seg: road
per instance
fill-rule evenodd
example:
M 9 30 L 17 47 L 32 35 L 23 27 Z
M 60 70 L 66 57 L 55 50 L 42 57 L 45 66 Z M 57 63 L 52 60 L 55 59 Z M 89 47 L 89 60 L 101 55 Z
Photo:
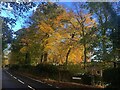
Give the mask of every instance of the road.
M 15 90 L 18 89 L 16 90 L 21 89 L 36 90 L 40 90 L 40 88 L 56 88 L 56 87 L 41 81 L 36 80 L 26 77 L 21 76 L 19 75 L 15 75 L 14 73 L 14 75 L 8 71 L 7 70 L 3 70 L 2 73 L 2 87 L 3 89 L 1 90 L 15 89 Z

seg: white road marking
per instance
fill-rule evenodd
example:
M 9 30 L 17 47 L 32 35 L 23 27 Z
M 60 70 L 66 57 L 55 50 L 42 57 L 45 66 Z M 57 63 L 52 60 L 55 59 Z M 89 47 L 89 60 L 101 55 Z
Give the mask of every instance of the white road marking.
M 33 80 L 41 83 L 46 83 L 39 80 L 37 80 L 29 77 L 27 77 Z
M 49 84 L 47 85 L 51 86 L 53 85 Z
M 10 73 L 7 74 L 12 75 Z
M 13 75 L 7 71 L 5 72 L 8 73 L 12 78 Z
M 12 75 L 7 71 L 5 69 L 6 73 L 9 73 L 7 74 Z
M 34 80 L 41 83 L 45 83 L 43 82 L 38 80 Z
M 28 86 L 29 88 L 33 90 L 36 90 L 34 88 L 29 85 Z
M 14 76 L 13 77 L 14 79 L 18 79 Z
M 20 83 L 24 84 L 24 82 L 19 79 L 18 79 L 7 71 L 6 72 L 15 79 L 17 79 Z M 39 80 L 38 80 L 28 77 L 29 78 L 35 81 L 42 83 L 46 83 L 47 82 L 43 82 Z M 34 88 L 29 85 L 28 86 L 29 88 L 33 90 L 36 90 Z M 47 85 L 51 86 L 53 85 L 49 84 Z M 60 87 L 55 87 L 58 88 Z
M 9 73 L 6 71 L 5 69 L 6 73 Z
M 23 84 L 25 83 L 19 79 L 18 80 L 19 82 Z
M 14 75 L 10 74 L 11 77 Z
M 41 83 L 45 84 L 47 83 L 39 80 L 34 79 L 30 77 L 26 77 L 29 78 L 30 78 L 30 79 Z M 53 85 L 49 84 L 47 85 L 51 86 Z M 60 87 L 55 87 L 58 88 Z
M 8 73 L 10 76 L 10 74 L 7 70 L 6 73 Z
M 9 75 L 15 79 L 18 79 L 16 77 L 11 74 L 7 71 L 6 71 Z M 18 80 L 19 82 L 23 84 L 25 83 L 19 79 Z
M 46 83 L 44 82 L 40 82 L 44 84 Z

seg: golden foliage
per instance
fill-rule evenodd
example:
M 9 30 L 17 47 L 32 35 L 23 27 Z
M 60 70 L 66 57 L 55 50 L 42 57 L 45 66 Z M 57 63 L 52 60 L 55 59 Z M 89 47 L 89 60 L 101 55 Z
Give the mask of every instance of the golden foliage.
M 41 22 L 39 26 L 40 30 L 41 30 L 45 33 L 49 33 L 47 34 L 51 33 L 50 34 L 54 32 L 54 31 L 50 25 L 43 22 Z
M 26 53 L 27 51 L 27 47 L 25 46 L 21 48 L 20 51 L 22 53 Z
M 66 56 L 68 50 L 71 49 L 70 53 L 68 57 L 68 62 L 77 63 L 78 63 L 82 62 L 83 58 L 83 44 L 80 43 L 80 40 L 84 38 L 83 37 L 81 34 L 83 33 L 82 28 L 83 30 L 82 25 L 84 25 L 84 28 L 85 34 L 89 32 L 91 27 L 95 26 L 95 21 L 89 17 L 91 17 L 91 14 L 82 14 L 82 16 L 85 20 L 84 22 L 77 15 L 77 19 L 73 12 L 68 13 L 68 12 L 65 11 L 59 15 L 54 19 L 49 19 L 40 21 L 39 25 L 38 26 L 39 29 L 36 29 L 36 31 L 34 35 L 35 38 L 33 40 L 31 39 L 30 38 L 31 42 L 29 42 L 31 48 L 34 43 L 39 44 L 40 47 L 37 48 L 42 48 L 43 52 L 47 52 L 48 56 L 47 57 L 49 62 L 51 62 L 63 64 L 65 62 Z M 27 52 L 27 47 L 24 47 L 20 49 L 20 52 L 25 53 Z M 24 41 L 26 40 L 22 39 L 23 42 L 26 42 Z M 74 34 L 74 37 L 71 36 Z M 72 17 L 69 17 L 70 16 Z M 33 41 L 35 42 L 32 42 Z

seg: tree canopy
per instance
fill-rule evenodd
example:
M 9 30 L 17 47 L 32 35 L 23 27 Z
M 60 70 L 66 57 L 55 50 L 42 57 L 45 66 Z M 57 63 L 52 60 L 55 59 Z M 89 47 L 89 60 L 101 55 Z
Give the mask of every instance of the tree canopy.
M 12 58 L 16 59 L 17 63 L 30 64 L 37 65 L 35 64 L 42 63 L 49 63 L 64 64 L 66 65 L 70 63 L 74 63 L 72 64 L 84 62 L 84 64 L 87 62 L 91 62 L 92 60 L 105 61 L 109 61 L 115 59 L 115 57 L 113 56 L 118 56 L 120 55 L 116 55 L 112 56 L 114 52 L 118 53 L 119 49 L 119 44 L 118 46 L 119 40 L 119 28 L 117 28 L 119 21 L 114 22 L 115 19 L 120 17 L 114 9 L 113 6 L 114 3 L 72 3 L 74 10 L 72 9 L 67 10 L 58 4 L 56 3 L 47 2 L 43 2 L 38 4 L 34 3 L 26 3 L 22 2 L 24 3 L 0 3 L 3 5 L 2 9 L 5 10 L 9 8 L 10 6 L 12 9 L 11 13 L 12 12 L 15 18 L 6 18 L 5 16 L 5 20 L 3 24 L 3 45 L 5 48 L 5 43 L 10 43 L 11 45 L 11 58 Z M 19 16 L 23 18 L 29 17 L 26 22 L 28 22 L 29 26 L 23 28 L 14 33 L 16 35 L 13 39 L 12 33 L 13 35 L 13 32 L 9 26 L 10 24 L 14 27 L 16 23 L 16 20 Z M 28 12 L 28 10 L 34 10 L 32 9 L 36 7 L 37 7 L 32 14 L 33 15 L 27 16 L 26 17 L 25 12 Z M 18 12 L 17 14 L 15 13 Z

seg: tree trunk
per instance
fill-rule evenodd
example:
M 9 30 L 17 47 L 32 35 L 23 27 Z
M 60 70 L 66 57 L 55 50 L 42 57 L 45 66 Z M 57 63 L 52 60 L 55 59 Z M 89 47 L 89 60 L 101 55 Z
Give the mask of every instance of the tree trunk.
M 85 65 L 87 60 L 85 59 L 87 59 L 87 55 L 85 54 L 87 54 L 86 50 L 87 52 L 86 47 L 86 40 L 85 36 L 84 25 L 82 23 L 82 30 L 83 42 L 84 52 L 83 50 L 84 58 L 84 70 L 86 66 L 87 65 Z
M 99 16 L 100 20 L 101 28 L 102 32 L 101 30 L 102 38 L 102 52 L 103 50 L 102 57 L 102 58 L 105 62 L 107 53 L 106 48 L 106 42 L 107 36 L 106 38 L 107 25 L 107 20 L 108 22 L 107 17 L 105 14 L 105 22 L 103 22 L 102 17 L 103 16 Z
M 86 44 L 84 42 L 84 70 L 86 66 L 87 65 L 85 65 L 87 60 L 86 49 Z
M 71 49 L 70 47 L 66 55 L 66 67 L 67 67 L 69 54 L 70 54 Z
M 48 54 L 46 51 L 44 54 L 44 62 L 47 62 L 47 58 Z
M 26 52 L 25 57 L 25 64 L 30 64 L 30 56 L 29 52 Z
M 103 54 L 103 59 L 105 62 L 106 58 L 106 53 L 107 55 L 106 46 L 106 30 L 107 30 L 105 26 L 102 30 L 102 38 L 103 36 L 102 40 L 102 44 L 103 48 L 102 46 Z
M 105 62 L 106 58 L 106 47 L 104 39 L 102 42 L 103 44 L 103 59 Z
M 71 49 L 73 48 L 70 47 L 66 55 L 66 68 L 68 63 L 68 59 Z M 71 39 L 73 39 L 75 35 L 75 32 L 71 34 Z
M 41 64 L 43 61 L 43 53 L 41 56 Z

